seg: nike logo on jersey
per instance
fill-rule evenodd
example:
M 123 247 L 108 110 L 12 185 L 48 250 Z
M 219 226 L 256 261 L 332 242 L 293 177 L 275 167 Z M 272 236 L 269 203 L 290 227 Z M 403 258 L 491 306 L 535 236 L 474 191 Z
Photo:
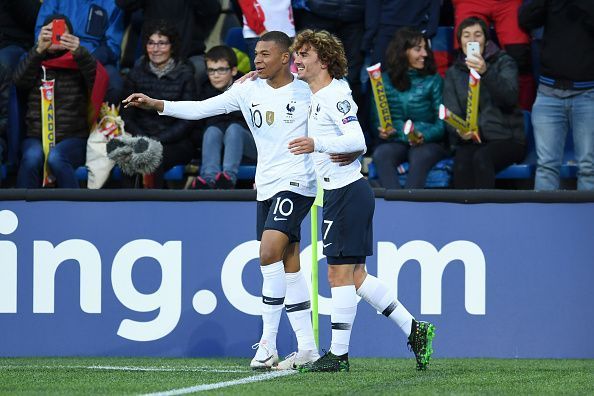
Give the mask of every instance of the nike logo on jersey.
M 251 107 L 255 107 L 261 105 L 259 103 L 257 104 L 251 103 Z
M 327 244 L 323 244 L 324 249 L 325 248 L 331 245 L 333 243 L 329 243 Z
M 274 219 L 274 221 L 287 221 L 287 218 L 283 218 L 275 216 Z

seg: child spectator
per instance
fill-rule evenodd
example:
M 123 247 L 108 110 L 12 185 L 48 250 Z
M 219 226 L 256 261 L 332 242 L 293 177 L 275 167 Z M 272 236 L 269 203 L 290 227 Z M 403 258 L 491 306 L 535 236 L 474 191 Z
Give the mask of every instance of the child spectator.
M 241 111 L 236 111 L 227 114 L 210 117 L 203 121 L 205 130 L 202 143 L 202 162 L 200 170 L 200 175 L 192 184 L 193 189 L 230 189 L 235 187 L 239 166 L 244 155 L 252 159 L 256 159 L 257 153 L 254 140 L 248 129 Z M 232 48 L 225 46 L 215 46 L 205 54 L 207 72 L 209 80 L 203 84 L 200 95 L 200 100 L 204 100 L 218 95 L 227 89 L 240 75 L 237 70 L 237 58 Z M 221 162 L 221 152 L 224 156 Z

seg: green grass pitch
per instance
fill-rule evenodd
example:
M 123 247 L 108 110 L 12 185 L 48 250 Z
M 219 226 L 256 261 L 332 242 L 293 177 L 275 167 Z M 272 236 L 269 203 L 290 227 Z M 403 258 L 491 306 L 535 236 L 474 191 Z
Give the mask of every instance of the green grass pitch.
M 351 371 L 347 373 L 298 373 L 272 378 L 270 372 L 256 372 L 248 369 L 249 359 L 203 359 L 115 358 L 0 358 L 0 394 L 54 394 L 58 395 L 79 394 L 105 395 L 161 393 L 178 394 L 202 393 L 248 395 L 336 395 L 445 394 L 594 394 L 594 360 L 463 359 L 434 359 L 426 372 L 415 371 L 414 359 L 351 358 Z

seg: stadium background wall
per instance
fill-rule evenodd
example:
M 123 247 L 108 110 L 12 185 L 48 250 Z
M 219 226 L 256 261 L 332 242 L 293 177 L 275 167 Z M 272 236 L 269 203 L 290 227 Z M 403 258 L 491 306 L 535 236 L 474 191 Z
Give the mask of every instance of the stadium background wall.
M 0 190 L 0 356 L 251 356 L 261 330 L 261 319 L 257 316 L 261 282 L 255 233 L 255 195 L 253 191 L 220 192 L 160 191 L 44 191 Z M 368 271 L 386 281 L 410 311 L 420 319 L 433 321 L 437 326 L 436 357 L 594 358 L 594 342 L 589 334 L 594 324 L 594 247 L 594 194 L 577 192 L 541 193 L 513 191 L 377 191 L 374 230 L 375 255 L 367 261 Z M 364 303 L 360 302 L 351 342 L 352 356 L 404 357 L 409 355 L 399 329 Z M 325 259 L 320 257 L 320 346 L 329 347 L 329 306 Z M 297 346 L 285 314 L 280 327 L 278 343 L 280 354 L 291 353 Z M 308 273 L 311 253 L 309 218 L 302 226 L 302 265 Z

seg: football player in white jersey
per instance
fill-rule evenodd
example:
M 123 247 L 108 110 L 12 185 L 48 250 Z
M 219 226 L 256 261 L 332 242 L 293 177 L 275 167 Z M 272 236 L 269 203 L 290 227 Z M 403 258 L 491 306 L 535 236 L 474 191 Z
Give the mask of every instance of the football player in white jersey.
M 330 350 L 316 362 L 308 363 L 300 367 L 300 371 L 349 371 L 348 352 L 351 330 L 356 314 L 358 295 L 397 324 L 408 338 L 408 343 L 415 355 L 418 369 L 422 370 L 426 368 L 432 353 L 433 325 L 427 322 L 416 321 L 403 305 L 390 294 L 389 288 L 375 277 L 365 272 L 365 257 L 373 254 L 372 222 L 375 204 L 374 195 L 367 181 L 362 177 L 359 160 L 348 163 L 333 162 L 331 155 L 342 153 L 361 152 L 365 150 L 364 136 L 356 115 L 357 109 L 347 82 L 343 78 L 347 73 L 347 62 L 342 44 L 336 37 L 325 31 L 304 30 L 296 36 L 292 49 L 299 79 L 307 82 L 312 92 L 308 126 L 308 136 L 295 138 L 289 145 L 289 149 L 296 155 L 311 153 L 318 176 L 324 188 L 323 225 L 322 229 L 324 253 L 329 264 L 328 273 L 332 297 L 332 340 Z
M 289 71 L 291 39 L 283 32 L 274 31 L 263 34 L 256 46 L 255 66 L 259 79 L 231 86 L 229 90 L 215 97 L 202 101 L 169 102 L 151 98 L 136 92 L 123 101 L 124 105 L 159 111 L 163 115 L 194 120 L 238 110 L 242 112 L 254 137 L 258 153 L 258 163 L 256 172 L 257 204 L 257 234 L 260 241 L 260 266 L 263 277 L 262 296 L 263 333 L 259 342 L 252 347 L 257 350 L 250 366 L 255 369 L 291 369 L 319 358 L 313 335 L 310 312 L 310 296 L 306 281 L 300 270 L 299 252 L 300 224 L 311 207 L 317 191 L 313 164 L 309 156 L 294 156 L 287 148 L 290 141 L 305 134 L 311 91 L 306 83 L 295 78 Z M 298 350 L 279 363 L 276 340 L 283 304 L 297 338 Z

